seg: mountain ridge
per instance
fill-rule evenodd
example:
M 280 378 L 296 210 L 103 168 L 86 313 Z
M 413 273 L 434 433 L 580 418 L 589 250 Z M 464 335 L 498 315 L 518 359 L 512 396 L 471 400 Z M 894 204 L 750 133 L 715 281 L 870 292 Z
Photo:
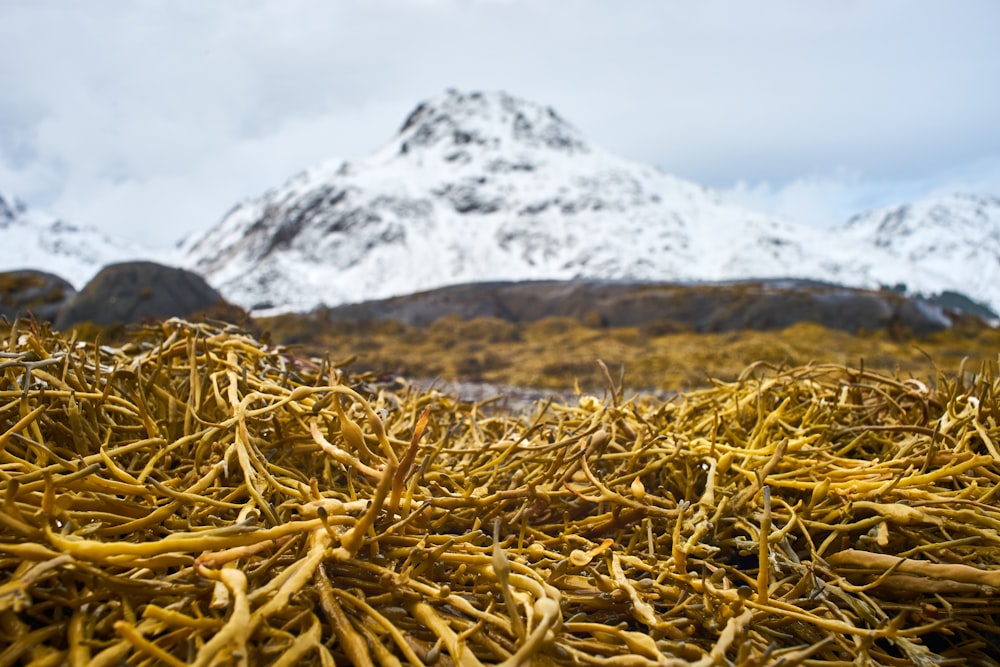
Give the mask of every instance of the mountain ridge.
M 405 119 L 398 133 L 372 154 L 359 160 L 331 162 L 301 173 L 282 186 L 239 204 L 215 227 L 185 248 L 186 262 L 241 306 L 263 312 L 295 311 L 389 297 L 452 284 L 478 281 L 616 279 L 665 281 L 767 278 L 807 278 L 871 289 L 903 283 L 917 292 L 959 291 L 1000 310 L 1000 284 L 989 270 L 972 277 L 954 273 L 956 247 L 919 233 L 908 237 L 922 243 L 923 255 L 905 252 L 905 238 L 894 239 L 879 220 L 892 212 L 871 211 L 833 230 L 821 230 L 736 206 L 712 190 L 614 155 L 591 144 L 555 110 L 503 93 L 450 91 L 419 104 Z M 1000 238 L 1000 200 L 980 197 L 975 206 L 957 206 L 955 216 L 975 215 L 986 220 Z M 969 237 L 967 248 L 980 248 L 977 262 L 990 261 L 975 227 L 959 220 L 951 226 Z M 912 215 L 942 208 L 918 202 L 909 205 Z M 969 201 L 974 195 L 953 195 L 955 202 Z
M 245 307 L 295 310 L 389 296 L 456 283 L 485 280 L 610 278 L 656 280 L 762 277 L 816 277 L 836 280 L 838 269 L 815 250 L 828 243 L 816 229 L 738 207 L 704 187 L 624 159 L 586 143 L 579 132 L 553 110 L 503 93 L 463 93 L 453 90 L 420 105 L 406 118 L 399 133 L 369 157 L 307 172 L 259 198 L 242 203 L 211 230 L 185 248 L 189 266 L 204 273 L 225 294 Z M 750 238 L 750 243 L 725 245 L 717 238 Z
M 904 284 L 908 290 L 918 292 L 940 291 L 955 289 L 975 299 L 989 302 L 996 311 L 1000 300 L 1000 197 L 956 192 L 866 212 L 852 217 L 841 228 L 847 239 L 882 255 L 886 259 L 880 264 L 873 264 L 867 269 L 873 280 L 883 284 Z M 904 267 L 915 267 L 914 271 L 906 271 Z
M 1000 198 L 966 193 L 941 195 L 859 214 L 834 229 L 818 229 L 737 206 L 715 191 L 612 154 L 588 143 L 582 133 L 553 109 L 508 94 L 450 91 L 416 105 L 383 147 L 358 160 L 331 160 L 306 170 L 261 195 L 242 200 L 205 233 L 185 239 L 169 258 L 108 237 L 92 228 L 74 226 L 0 195 L 0 231 L 20 249 L 0 261 L 0 269 L 35 267 L 65 275 L 78 289 L 105 264 L 134 259 L 152 259 L 196 271 L 231 301 L 265 315 L 386 298 L 465 282 L 539 280 L 715 281 L 778 278 L 810 279 L 867 289 L 903 285 L 911 293 L 958 292 L 1000 310 Z

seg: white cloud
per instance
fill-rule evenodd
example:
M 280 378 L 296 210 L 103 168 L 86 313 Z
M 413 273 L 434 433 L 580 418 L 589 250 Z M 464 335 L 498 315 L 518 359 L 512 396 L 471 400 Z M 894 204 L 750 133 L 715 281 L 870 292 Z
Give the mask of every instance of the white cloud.
M 786 219 L 799 221 L 816 227 L 831 228 L 847 219 L 854 212 L 858 204 L 856 200 L 861 190 L 868 190 L 858 174 L 842 173 L 829 176 L 813 176 L 800 178 L 777 186 L 764 182 L 750 183 L 742 181 L 722 191 L 726 197 L 749 208 L 766 212 Z

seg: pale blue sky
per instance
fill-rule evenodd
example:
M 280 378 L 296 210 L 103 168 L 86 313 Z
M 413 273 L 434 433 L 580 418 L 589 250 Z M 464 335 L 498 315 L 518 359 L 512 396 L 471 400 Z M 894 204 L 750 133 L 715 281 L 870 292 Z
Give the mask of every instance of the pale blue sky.
M 329 0 L 218 1 L 0 0 L 0 191 L 59 216 L 158 246 L 215 224 L 237 201 L 278 185 L 301 169 L 332 158 L 359 158 L 382 146 L 417 103 L 448 88 L 502 90 L 556 108 L 594 144 L 722 191 L 751 206 L 817 225 L 831 225 L 862 209 L 956 188 L 1000 195 L 1000 4 L 994 0 L 786 0 L 673 2 L 654 0 Z

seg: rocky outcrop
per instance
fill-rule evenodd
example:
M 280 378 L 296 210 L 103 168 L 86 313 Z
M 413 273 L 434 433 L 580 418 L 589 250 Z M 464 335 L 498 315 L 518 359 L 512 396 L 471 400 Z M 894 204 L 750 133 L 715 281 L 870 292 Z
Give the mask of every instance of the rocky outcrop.
M 20 270 L 0 273 L 0 315 L 10 320 L 29 315 L 39 319 L 52 320 L 61 309 L 77 292 L 70 283 L 61 277 L 45 272 L 33 270 Z M 2 203 L 0 199 L 0 215 L 3 215 Z
M 64 328 L 82 322 L 89 322 L 102 326 L 137 323 L 147 320 L 158 320 L 173 317 L 188 317 L 198 312 L 217 307 L 225 303 L 221 295 L 198 275 L 187 270 L 170 267 L 151 262 L 125 262 L 105 267 L 70 301 L 61 309 L 55 319 L 55 327 Z

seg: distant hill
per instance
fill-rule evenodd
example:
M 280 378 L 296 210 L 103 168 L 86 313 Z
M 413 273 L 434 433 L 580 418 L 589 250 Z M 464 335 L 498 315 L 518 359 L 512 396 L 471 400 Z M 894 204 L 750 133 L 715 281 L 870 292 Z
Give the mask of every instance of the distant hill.
M 922 335 L 946 328 L 952 323 L 949 309 L 924 298 L 911 298 L 889 290 L 878 291 L 855 289 L 812 281 L 772 280 L 693 284 L 598 281 L 556 282 L 552 281 L 472 283 L 436 289 L 405 296 L 322 309 L 312 315 L 318 320 L 329 322 L 354 322 L 396 320 L 411 325 L 426 325 L 446 315 L 457 315 L 463 318 L 492 317 L 514 322 L 531 322 L 547 317 L 571 317 L 587 323 L 610 326 L 656 325 L 665 330 L 672 328 L 702 333 L 754 329 L 759 330 L 780 329 L 804 320 L 847 332 L 888 329 L 906 330 Z

